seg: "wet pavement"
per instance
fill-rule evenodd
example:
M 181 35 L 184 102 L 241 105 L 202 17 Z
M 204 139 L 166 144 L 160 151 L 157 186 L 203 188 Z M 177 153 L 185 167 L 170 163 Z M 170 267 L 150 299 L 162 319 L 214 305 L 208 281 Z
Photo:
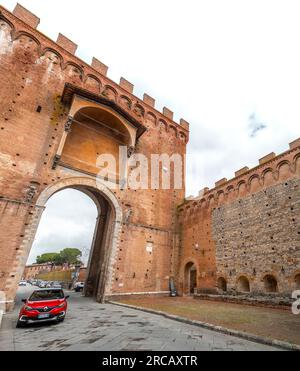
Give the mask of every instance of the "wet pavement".
M 24 329 L 15 329 L 19 309 L 21 305 L 21 299 L 28 297 L 33 287 L 19 289 L 17 304 L 13 313 L 5 314 L 0 333 L 0 351 L 6 350 L 11 351 L 147 351 L 266 351 L 278 350 L 275 348 L 259 344 L 227 335 L 204 329 L 191 325 L 177 322 L 163 317 L 109 304 L 101 305 L 89 298 L 85 298 L 77 293 L 67 293 L 70 297 L 68 314 L 64 323 L 58 324 L 47 324 L 31 325 Z

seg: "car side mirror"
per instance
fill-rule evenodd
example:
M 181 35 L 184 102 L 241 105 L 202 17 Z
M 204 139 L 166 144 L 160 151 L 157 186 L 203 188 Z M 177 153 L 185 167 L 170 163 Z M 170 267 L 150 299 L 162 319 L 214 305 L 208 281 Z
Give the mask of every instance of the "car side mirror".
M 69 294 L 68 296 L 65 296 L 65 298 L 66 300 L 70 298 Z
M 23 304 L 24 303 L 27 303 L 27 299 L 22 299 Z

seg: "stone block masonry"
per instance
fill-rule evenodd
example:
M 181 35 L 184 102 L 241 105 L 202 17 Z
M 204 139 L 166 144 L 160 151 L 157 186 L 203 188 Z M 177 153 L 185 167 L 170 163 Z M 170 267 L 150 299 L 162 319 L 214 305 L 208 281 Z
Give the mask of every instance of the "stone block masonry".
M 273 153 L 260 160 L 259 165 L 253 169 L 245 168 L 235 173 L 236 177 L 228 182 L 226 178 L 216 183 L 216 188 L 211 190 L 207 189 L 196 198 L 189 199 L 179 207 L 178 218 L 178 227 L 180 236 L 177 248 L 178 260 L 178 285 L 182 293 L 189 292 L 191 273 L 187 270 L 192 264 L 197 270 L 196 288 L 198 292 L 258 295 L 290 296 L 293 291 L 300 288 L 300 139 L 290 144 L 290 149 L 278 156 Z

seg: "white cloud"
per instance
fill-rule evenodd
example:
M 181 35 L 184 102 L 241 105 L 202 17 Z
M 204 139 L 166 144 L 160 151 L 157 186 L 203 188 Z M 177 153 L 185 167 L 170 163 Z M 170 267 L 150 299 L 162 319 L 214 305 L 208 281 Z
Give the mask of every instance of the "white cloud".
M 69 189 L 60 192 L 51 197 L 46 206 L 46 209 L 42 217 L 32 250 L 28 262 L 34 264 L 38 255 L 49 252 L 58 252 L 66 248 L 77 248 L 84 252 L 84 260 L 87 261 L 88 255 L 91 245 L 93 237 L 97 215 L 97 208 L 93 201 L 87 196 L 81 192 Z

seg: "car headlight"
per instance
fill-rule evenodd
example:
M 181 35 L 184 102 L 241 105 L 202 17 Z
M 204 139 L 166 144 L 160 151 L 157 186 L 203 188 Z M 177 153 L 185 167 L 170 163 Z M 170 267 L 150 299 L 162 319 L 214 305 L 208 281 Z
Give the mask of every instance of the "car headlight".
M 58 308 L 63 308 L 65 305 L 65 303 L 63 303 L 59 305 Z
M 32 311 L 33 309 L 33 308 L 29 306 L 25 306 L 25 310 L 28 311 Z

